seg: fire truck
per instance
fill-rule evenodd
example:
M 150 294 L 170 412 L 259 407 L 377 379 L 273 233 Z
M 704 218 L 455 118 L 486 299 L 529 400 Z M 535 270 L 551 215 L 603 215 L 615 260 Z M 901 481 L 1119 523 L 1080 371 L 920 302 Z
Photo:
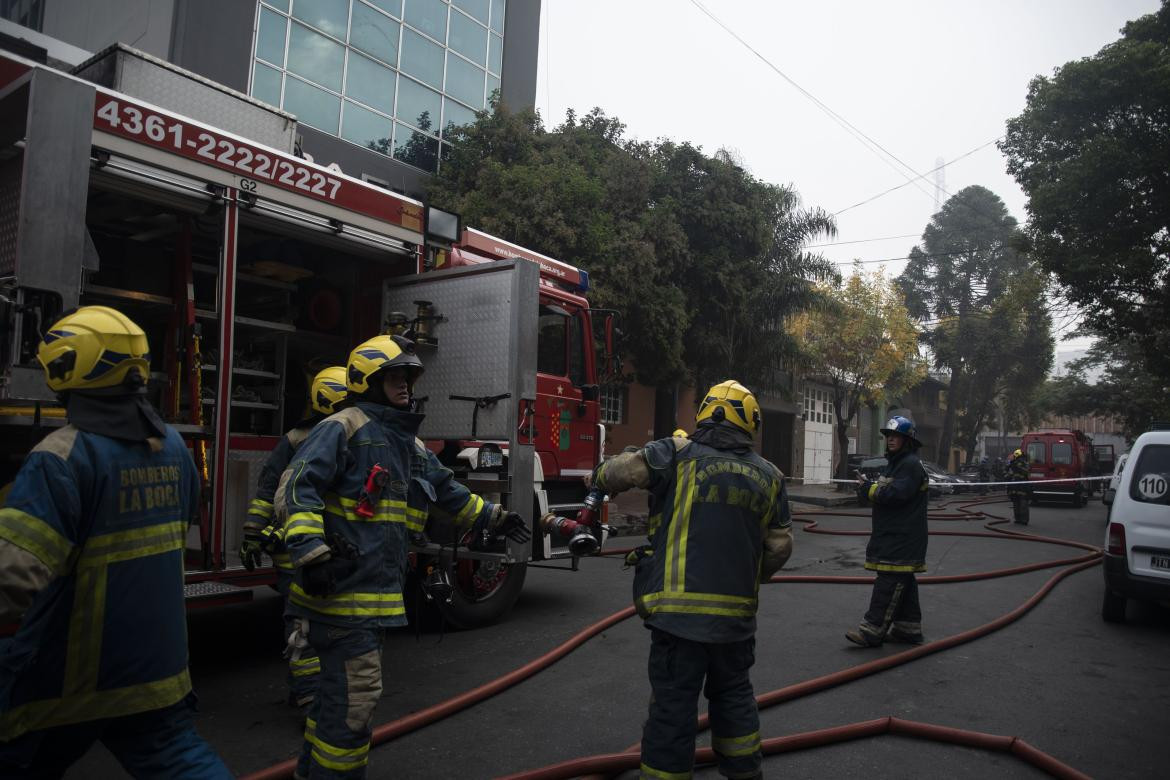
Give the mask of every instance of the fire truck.
M 452 623 L 467 628 L 497 620 L 517 599 L 530 561 L 552 561 L 567 569 L 605 543 L 605 516 L 586 513 L 584 481 L 605 448 L 599 409 L 599 378 L 613 366 L 614 313 L 590 309 L 586 271 L 459 224 L 459 218 L 310 160 L 296 152 L 296 122 L 293 116 L 119 44 L 67 73 L 0 52 L 0 374 L 0 486 L 10 481 L 28 450 L 65 418 L 34 357 L 42 332 L 65 310 L 92 303 L 118 307 L 143 327 L 153 348 L 148 392 L 159 411 L 187 439 L 204 483 L 204 502 L 186 540 L 188 605 L 201 606 L 251 599 L 253 587 L 274 581 L 272 569 L 247 571 L 237 559 L 243 519 L 264 458 L 306 410 L 308 381 L 320 367 L 344 364 L 352 346 L 379 332 L 404 332 L 414 339 L 426 371 L 415 390 L 427 416 L 420 432 L 428 447 L 474 491 L 524 514 L 535 531 L 531 543 L 472 549 L 445 518 L 434 516 L 410 552 L 419 572 L 445 571 L 455 590 L 441 608 Z
M 1030 480 L 1055 480 L 1096 476 L 1098 471 L 1092 439 L 1079 430 L 1054 428 L 1024 433 L 1020 446 L 1028 456 L 1030 468 Z M 1091 480 L 1074 482 L 1044 483 L 1031 489 L 1033 500 L 1045 500 L 1055 498 L 1067 498 L 1074 507 L 1084 507 L 1093 494 L 1097 483 Z

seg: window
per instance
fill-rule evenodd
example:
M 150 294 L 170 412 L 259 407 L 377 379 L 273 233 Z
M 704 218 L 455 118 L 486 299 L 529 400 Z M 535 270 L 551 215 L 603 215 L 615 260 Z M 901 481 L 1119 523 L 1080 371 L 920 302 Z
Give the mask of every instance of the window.
M 1130 485 L 1130 495 L 1133 500 L 1148 503 L 1170 504 L 1170 445 L 1148 444 L 1142 448 Z
M 1033 441 L 1028 444 L 1027 449 L 1027 456 L 1030 463 L 1043 463 L 1047 460 L 1045 444 L 1040 441 Z
M 807 422 L 830 424 L 834 423 L 834 415 L 832 405 L 831 395 L 829 391 L 805 386 L 804 417 Z
M 561 310 L 548 306 L 541 306 L 538 322 L 538 372 L 562 376 L 567 375 L 567 365 L 565 348 L 568 326 L 568 316 Z
M 1052 463 L 1056 465 L 1070 465 L 1072 462 L 1072 445 L 1067 443 L 1054 443 L 1052 446 Z
M 586 377 L 585 366 L 585 333 L 582 315 L 578 314 L 571 319 L 568 350 L 569 354 L 569 370 L 568 374 L 573 385 L 579 387 L 585 384 Z
M 489 108 L 488 100 L 500 88 L 505 0 L 339 0 L 264 0 L 258 4 L 250 95 L 297 115 L 299 122 L 355 144 L 386 154 L 433 173 L 446 153 L 445 132 L 473 122 L 476 112 Z M 0 0 L 0 10 L 10 14 L 26 7 L 39 7 L 40 3 Z
M 601 423 L 611 425 L 617 425 L 625 422 L 626 399 L 628 394 L 628 389 L 626 385 L 610 384 L 600 387 L 600 401 Z
M 42 32 L 44 8 L 43 0 L 0 0 L 0 18 L 4 18 L 35 31 Z

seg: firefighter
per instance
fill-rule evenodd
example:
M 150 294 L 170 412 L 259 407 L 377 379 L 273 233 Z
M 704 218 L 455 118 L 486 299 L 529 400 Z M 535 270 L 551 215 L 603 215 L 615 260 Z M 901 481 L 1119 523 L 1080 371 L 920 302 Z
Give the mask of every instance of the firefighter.
M 273 516 L 273 500 L 281 476 L 297 449 L 317 423 L 333 413 L 336 407 L 346 397 L 345 366 L 332 366 L 319 371 L 310 384 L 310 410 L 304 419 L 286 433 L 269 455 L 260 471 L 256 496 L 252 499 L 244 525 L 240 554 L 241 561 L 249 571 L 261 565 L 261 552 L 269 552 L 277 571 L 277 590 L 287 598 L 293 570 L 282 539 L 284 529 Z M 289 658 L 288 670 L 289 704 L 305 709 L 311 703 L 316 691 L 320 660 L 312 652 L 302 652 L 297 659 Z M 286 617 L 284 635 L 286 639 L 293 631 L 292 618 Z
M 887 465 L 877 481 L 858 479 L 858 497 L 873 504 L 870 539 L 866 549 L 865 568 L 876 572 L 869 608 L 857 629 L 846 632 L 846 639 L 865 648 L 880 646 L 884 640 L 913 644 L 922 644 L 921 611 L 915 573 L 925 571 L 925 556 L 928 542 L 927 511 L 929 480 L 916 452 L 922 443 L 917 439 L 914 422 L 903 416 L 894 416 L 879 431 L 885 436 Z
M 98 740 L 136 777 L 228 778 L 231 773 L 193 728 L 184 595 L 183 552 L 189 522 L 197 515 L 201 482 L 187 447 L 177 432 L 163 423 L 145 396 L 150 360 L 146 334 L 125 315 L 106 307 L 88 306 L 66 314 L 46 332 L 36 354 L 51 390 L 58 394 L 67 410 L 68 425 L 51 433 L 26 457 L 0 515 L 0 623 L 21 622 L 14 636 L 0 642 L 0 777 L 59 777 Z
M 695 429 L 688 438 L 674 436 L 651 442 L 635 452 L 620 454 L 600 465 L 589 482 L 612 496 L 633 487 L 649 489 L 655 511 L 649 520 L 649 545 L 632 552 L 626 562 L 635 566 L 634 603 L 652 637 L 648 664 L 652 695 L 642 738 L 641 769 L 643 778 L 690 778 L 694 756 L 698 696 L 702 689 L 708 699 L 713 745 L 722 775 L 737 778 L 759 777 L 762 759 L 757 708 L 749 675 L 754 658 L 758 590 L 788 559 L 792 546 L 790 513 L 783 473 L 751 449 L 760 421 L 759 405 L 749 390 L 731 379 L 711 387 L 697 412 Z
M 1027 525 L 1029 521 L 1029 510 L 1030 490 L 1026 485 L 1010 486 L 1007 492 L 1013 506 L 1013 523 Z M 1028 457 L 1022 449 L 1017 448 L 1013 453 L 1005 471 L 1005 481 L 1014 482 L 1027 482 L 1030 474 L 1030 467 Z
M 371 735 L 371 718 L 382 688 L 381 655 L 383 630 L 407 623 L 402 595 L 410 533 L 423 531 L 429 502 L 452 514 L 457 525 L 526 543 L 532 536 L 522 517 L 467 491 L 415 436 L 424 416 L 410 411 L 414 383 L 424 370 L 411 342 L 399 336 L 379 335 L 357 346 L 348 357 L 346 407 L 318 424 L 302 444 L 282 479 L 276 498 L 276 513 L 287 515 L 285 542 L 296 574 L 290 586 L 287 611 L 298 623 L 289 646 L 300 647 L 305 640 L 319 654 L 321 670 L 318 691 L 306 718 L 305 737 L 296 772 L 298 777 L 364 778 Z

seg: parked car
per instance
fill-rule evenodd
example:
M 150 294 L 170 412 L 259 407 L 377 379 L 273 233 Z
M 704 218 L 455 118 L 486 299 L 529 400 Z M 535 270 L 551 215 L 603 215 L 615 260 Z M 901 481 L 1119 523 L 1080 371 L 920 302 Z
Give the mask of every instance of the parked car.
M 981 474 L 980 467 L 978 463 L 971 463 L 961 468 L 960 472 L 957 476 L 960 481 L 968 484 L 963 487 L 961 492 L 972 492 L 977 491 L 983 493 L 987 492 L 987 487 L 970 487 L 970 483 L 978 483 L 991 480 L 990 467 L 986 468 L 986 475 Z
M 955 487 L 960 481 L 955 475 L 947 473 L 935 464 L 928 461 L 922 461 L 923 466 L 927 473 L 931 483 L 928 494 L 930 498 L 936 498 L 956 492 Z M 887 460 L 883 456 L 862 460 L 856 470 L 866 479 L 873 481 L 878 479 L 887 465 Z
M 1116 466 L 1107 487 L 1102 493 L 1102 502 L 1109 507 L 1113 503 L 1124 466 L 1128 458 L 1129 453 L 1123 453 L 1117 460 Z
M 1151 431 L 1138 437 L 1121 472 L 1111 508 L 1105 541 L 1104 568 L 1105 586 L 1101 617 L 1108 622 L 1124 622 L 1128 599 L 1170 602 L 1170 431 Z
M 930 497 L 936 497 L 964 492 L 968 489 L 959 477 L 947 471 L 937 464 L 923 459 L 922 464 L 928 475 L 931 483 L 930 492 Z

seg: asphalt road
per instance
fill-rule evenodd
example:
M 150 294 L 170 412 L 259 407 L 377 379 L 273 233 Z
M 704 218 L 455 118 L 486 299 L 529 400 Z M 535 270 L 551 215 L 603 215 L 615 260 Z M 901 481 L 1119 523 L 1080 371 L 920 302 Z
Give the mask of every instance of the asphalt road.
M 1092 777 L 1138 779 L 1170 776 L 1170 609 L 1131 603 L 1127 625 L 1106 625 L 1101 619 L 1102 574 L 1098 565 L 1063 579 L 1033 611 L 989 636 L 760 711 L 765 739 L 889 716 L 1019 738 Z M 645 667 L 649 636 L 635 617 L 586 642 L 559 663 L 484 703 L 371 750 L 370 777 L 487 779 L 590 754 L 619 752 L 638 740 L 649 692 Z M 397 719 L 492 680 L 551 650 L 585 627 L 629 605 L 631 576 L 616 559 L 586 559 L 578 572 L 530 569 L 524 592 L 512 613 L 497 626 L 470 632 L 391 632 L 385 643 L 383 695 L 374 722 Z M 278 599 L 260 590 L 255 603 L 196 614 L 191 619 L 191 668 L 202 705 L 197 727 L 236 773 L 248 773 L 297 754 L 300 720 L 284 702 Z M 903 651 L 905 646 L 859 649 L 842 638 L 864 612 L 870 591 L 867 584 L 778 583 L 762 590 L 754 681 L 757 695 Z M 898 736 L 879 736 L 764 758 L 766 775 L 790 778 L 1032 778 L 1046 775 L 1010 755 Z M 1047 569 L 998 579 L 921 586 L 927 639 L 940 639 L 986 623 L 1022 604 L 1060 569 Z M 1069 547 L 1004 539 L 932 536 L 928 557 L 929 574 L 970 573 L 1075 556 Z M 781 574 L 862 575 L 865 535 L 835 536 L 797 531 L 793 557 Z M 1029 533 L 1102 544 L 1106 511 L 1096 500 L 1085 508 L 1033 507 Z M 106 750 L 98 746 L 67 774 L 68 778 L 123 777 Z M 821 515 L 819 529 L 867 530 L 867 518 Z M 986 520 L 931 521 L 932 531 L 983 531 Z M 1007 516 L 1006 502 L 984 507 Z M 613 546 L 628 546 L 638 540 L 617 538 Z M 718 777 L 707 766 L 696 777 Z

